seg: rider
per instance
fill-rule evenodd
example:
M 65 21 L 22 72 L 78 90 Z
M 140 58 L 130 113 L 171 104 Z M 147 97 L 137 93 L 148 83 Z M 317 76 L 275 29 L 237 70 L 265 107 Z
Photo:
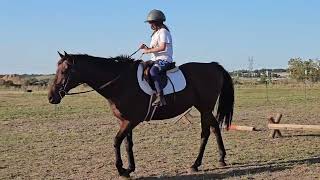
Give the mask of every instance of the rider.
M 163 22 L 167 19 L 162 11 L 154 9 L 155 10 L 150 11 L 145 22 L 149 23 L 153 32 L 151 38 L 150 48 L 144 44 L 140 44 L 140 49 L 143 49 L 143 53 L 146 54 L 151 53 L 151 59 L 154 63 L 150 70 L 150 74 L 154 82 L 157 93 L 157 97 L 153 104 L 154 105 L 159 105 L 161 106 L 166 104 L 163 93 L 163 88 L 160 83 L 160 72 L 165 72 L 172 62 L 173 52 L 172 44 L 172 40 L 170 32 L 167 26 Z

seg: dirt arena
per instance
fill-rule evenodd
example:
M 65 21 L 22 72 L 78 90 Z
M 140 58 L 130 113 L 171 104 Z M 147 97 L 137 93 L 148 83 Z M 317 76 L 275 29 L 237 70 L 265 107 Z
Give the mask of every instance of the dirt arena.
M 266 102 L 266 91 L 263 86 L 255 87 L 236 87 L 236 97 L 235 112 L 233 124 L 254 126 L 261 130 L 256 132 L 232 131 L 222 131 L 227 154 L 226 159 L 228 166 L 222 168 L 218 166 L 218 153 L 215 138 L 212 134 L 209 139 L 202 165 L 199 172 L 194 174 L 188 174 L 187 170 L 192 164 L 196 158 L 200 142 L 200 119 L 197 112 L 194 108 L 191 113 L 196 117 L 191 120 L 191 124 L 182 120 L 175 123 L 175 119 L 146 122 L 142 123 L 133 131 L 134 149 L 136 164 L 136 170 L 132 175 L 132 179 L 256 179 L 320 179 L 320 132 L 296 131 L 282 131 L 284 137 L 275 139 L 268 138 L 267 117 L 279 113 L 283 114 L 282 123 L 310 124 L 320 125 L 320 87 L 309 87 L 305 98 L 304 89 L 300 87 L 273 87 L 269 89 L 268 100 Z M 0 152 L 0 179 L 114 179 L 118 177 L 114 162 L 113 139 L 118 129 L 116 119 L 112 115 L 105 99 L 95 93 L 91 93 L 64 98 L 62 103 L 56 106 L 48 103 L 46 91 L 28 93 L 20 91 L 0 90 Z M 126 152 L 122 149 L 124 164 L 126 165 Z

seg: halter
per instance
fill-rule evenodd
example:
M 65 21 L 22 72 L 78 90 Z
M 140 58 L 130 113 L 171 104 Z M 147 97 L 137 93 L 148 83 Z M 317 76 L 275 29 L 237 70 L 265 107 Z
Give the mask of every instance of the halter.
M 63 85 L 59 88 L 59 92 L 58 92 L 60 96 L 61 100 L 63 96 L 62 97 L 62 93 L 65 95 L 69 95 L 69 93 L 65 90 L 67 86 L 71 75 L 71 70 L 70 71 L 69 69 L 67 80 L 62 84 Z M 73 63 L 71 65 L 72 67 L 70 68 L 73 69 L 72 68 L 74 65 L 75 64 L 74 59 L 72 59 Z

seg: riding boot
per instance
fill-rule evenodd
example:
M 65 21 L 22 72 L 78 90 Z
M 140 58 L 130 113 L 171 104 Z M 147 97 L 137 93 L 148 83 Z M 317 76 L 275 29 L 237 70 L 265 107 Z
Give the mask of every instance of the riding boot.
M 156 98 L 152 104 L 154 106 L 162 106 L 166 105 L 166 102 L 164 97 L 163 90 L 160 91 L 160 92 L 156 94 Z

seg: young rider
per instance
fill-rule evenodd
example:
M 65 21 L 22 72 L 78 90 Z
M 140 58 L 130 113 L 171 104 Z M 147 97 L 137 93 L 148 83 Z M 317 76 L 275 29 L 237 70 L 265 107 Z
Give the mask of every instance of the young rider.
M 156 63 L 152 66 L 150 70 L 150 74 L 154 82 L 157 93 L 157 97 L 153 104 L 153 105 L 157 105 L 161 106 L 166 104 L 163 93 L 163 88 L 160 83 L 160 72 L 165 72 L 169 65 L 173 61 L 172 56 L 173 58 L 172 38 L 170 32 L 168 28 L 164 23 L 166 18 L 163 12 L 159 10 L 153 9 L 155 10 L 150 11 L 145 22 L 149 23 L 153 32 L 151 38 L 150 48 L 144 44 L 140 45 L 140 49 L 143 49 L 143 54 L 151 54 L 151 59 Z

